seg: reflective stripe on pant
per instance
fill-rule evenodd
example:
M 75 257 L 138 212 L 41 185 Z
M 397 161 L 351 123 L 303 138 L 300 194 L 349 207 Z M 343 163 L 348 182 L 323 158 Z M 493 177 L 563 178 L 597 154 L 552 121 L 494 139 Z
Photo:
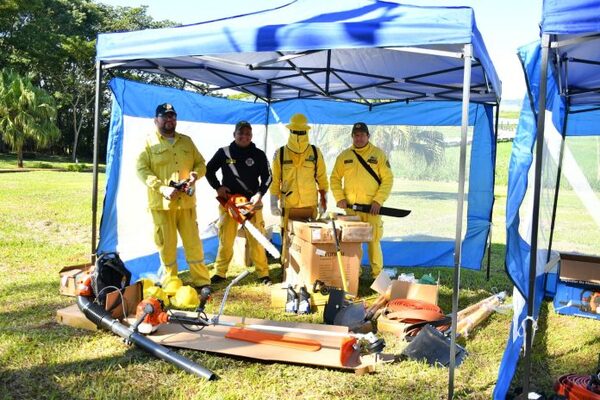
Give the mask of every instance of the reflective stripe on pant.
M 189 265 L 192 282 L 193 286 L 199 286 L 209 284 L 210 280 L 209 274 L 204 262 L 204 256 L 203 249 L 198 230 L 195 207 L 190 209 L 168 210 L 151 210 L 153 220 L 155 228 L 154 237 L 155 241 L 166 276 L 177 276 L 178 271 L 177 260 L 177 232 L 179 232 L 184 248 L 186 259 Z
M 222 277 L 226 277 L 226 274 L 233 255 L 233 248 L 235 239 L 239 225 L 228 213 L 222 206 L 219 206 L 220 217 L 219 234 L 219 247 L 215 263 L 216 274 Z M 252 235 L 246 233 L 250 254 L 251 260 L 255 267 L 258 276 L 263 277 L 269 275 L 268 261 L 264 249 Z M 250 222 L 264 235 L 265 231 L 262 210 L 257 210 Z
M 369 223 L 373 228 L 373 238 L 367 245 L 368 255 L 371 267 L 371 272 L 373 279 L 380 273 L 383 266 L 383 256 L 380 242 L 383 235 L 383 223 L 380 215 L 372 215 L 368 213 L 358 212 L 354 212 L 347 209 L 346 212 L 350 215 L 358 215 L 361 221 Z M 361 259 L 362 257 L 362 251 L 361 253 Z

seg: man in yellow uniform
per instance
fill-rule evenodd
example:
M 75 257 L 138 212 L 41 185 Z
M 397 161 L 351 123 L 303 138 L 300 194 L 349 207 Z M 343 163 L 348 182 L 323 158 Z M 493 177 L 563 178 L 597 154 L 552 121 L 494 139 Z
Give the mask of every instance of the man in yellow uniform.
M 348 214 L 353 215 L 357 214 L 363 222 L 367 222 L 373 226 L 373 239 L 368 244 L 368 254 L 371 267 L 371 273 L 374 279 L 380 272 L 383 265 L 383 257 L 380 243 L 383 233 L 383 225 L 379 212 L 381 207 L 390 194 L 393 184 L 393 176 L 388 159 L 383 151 L 369 142 L 370 135 L 367 125 L 362 122 L 358 122 L 353 125 L 352 134 L 353 145 L 341 153 L 337 158 L 330 179 L 331 188 L 338 207 L 346 210 Z M 370 213 L 362 212 L 355 212 L 347 208 L 354 204 L 371 204 Z
M 274 156 L 272 168 L 273 183 L 270 188 L 271 198 L 271 213 L 277 216 L 282 214 L 282 207 L 285 212 L 296 211 L 316 218 L 318 207 L 322 213 L 326 210 L 326 194 L 329 187 L 326 172 L 326 167 L 322 153 L 317 147 L 309 143 L 308 132 L 311 128 L 307 123 L 307 119 L 305 115 L 298 113 L 292 116 L 287 127 L 290 131 L 287 145 L 278 149 Z
M 200 287 L 210 284 L 209 274 L 204 262 L 204 254 L 197 223 L 195 194 L 193 190 L 195 182 L 205 174 L 206 168 L 204 159 L 190 138 L 175 131 L 177 123 L 177 115 L 172 105 L 165 102 L 157 107 L 154 120 L 157 130 L 147 136 L 144 149 L 137 159 L 137 175 L 148 187 L 148 205 L 151 212 L 155 228 L 154 237 L 166 278 L 170 276 L 177 276 L 178 270 L 176 257 L 177 245 L 177 231 L 181 237 L 190 269 L 193 286 Z M 188 179 L 188 189 L 184 192 L 170 185 L 171 182 L 178 182 Z

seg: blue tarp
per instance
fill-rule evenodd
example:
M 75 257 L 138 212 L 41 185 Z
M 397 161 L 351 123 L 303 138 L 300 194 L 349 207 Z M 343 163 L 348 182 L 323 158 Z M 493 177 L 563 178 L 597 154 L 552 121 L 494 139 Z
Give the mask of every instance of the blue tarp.
M 516 288 L 525 300 L 520 308 L 515 310 L 510 334 L 500 368 L 494 395 L 495 399 L 505 399 L 516 369 L 524 337 L 514 334 L 517 328 L 522 327 L 527 316 L 526 305 L 530 300 L 528 290 L 530 259 L 529 238 L 523 238 L 519 233 L 521 218 L 519 211 L 528 188 L 528 173 L 532 164 L 537 131 L 537 118 L 541 72 L 541 50 L 539 41 L 519 49 L 519 55 L 524 67 L 525 77 L 529 85 L 533 108 L 529 97 L 525 96 L 509 165 L 509 177 L 506 214 L 507 240 L 506 269 Z M 542 34 L 556 34 L 555 40 L 575 39 L 574 35 L 586 35 L 600 32 L 600 0 L 546 0 L 543 7 L 542 24 Z M 564 96 L 568 93 L 572 95 L 576 90 L 587 87 L 598 87 L 600 80 L 600 68 L 585 62 L 575 62 L 562 69 L 548 68 L 546 110 L 552 113 L 552 123 L 557 131 L 561 132 L 566 112 Z M 562 133 L 567 136 L 597 135 L 600 124 L 600 112 L 572 113 L 578 111 L 587 110 L 598 105 L 600 98 L 593 91 L 570 97 L 571 105 L 566 131 Z M 597 42 L 586 40 L 574 40 L 556 48 L 556 56 L 565 62 L 564 56 L 597 61 L 600 57 L 600 47 Z M 533 303 L 534 313 L 533 318 L 537 319 L 544 291 L 543 282 L 543 266 L 546 260 L 544 254 L 547 249 L 538 249 L 538 259 Z M 562 87 L 556 83 L 561 81 Z
M 107 178 L 104 208 L 100 229 L 99 252 L 116 250 L 119 243 L 117 228 L 119 224 L 118 215 L 117 193 L 120 186 L 120 162 L 125 152 L 133 150 L 123 148 L 125 131 L 123 122 L 124 116 L 153 119 L 155 105 L 166 101 L 177 105 L 179 121 L 202 122 L 233 125 L 242 115 L 253 124 L 265 124 L 269 107 L 263 103 L 254 103 L 210 97 L 175 89 L 143 84 L 121 79 L 113 79 L 109 85 L 114 95 L 107 153 Z M 312 123 L 325 124 L 346 124 L 350 121 L 361 120 L 370 125 L 400 125 L 457 126 L 461 124 L 461 104 L 456 102 L 393 103 L 370 110 L 362 105 L 323 100 L 296 100 L 272 104 L 270 121 L 274 121 L 274 114 L 286 122 L 294 112 L 303 111 Z M 471 150 L 467 218 L 467 227 L 462 249 L 462 266 L 473 269 L 480 269 L 489 228 L 489 219 L 493 202 L 493 154 L 495 150 L 491 107 L 473 103 L 470 107 L 470 124 L 475 126 Z M 425 266 L 454 266 L 454 240 L 417 242 L 413 241 L 395 241 L 383 242 L 386 265 Z M 154 254 L 125 262 L 135 276 L 156 268 L 159 258 Z M 213 238 L 204 241 L 207 263 L 215 260 L 217 242 Z M 186 268 L 185 258 L 180 250 L 178 262 L 182 270 Z M 223 137 L 223 144 L 230 142 L 230 137 Z M 136 135 L 140 132 L 129 132 Z

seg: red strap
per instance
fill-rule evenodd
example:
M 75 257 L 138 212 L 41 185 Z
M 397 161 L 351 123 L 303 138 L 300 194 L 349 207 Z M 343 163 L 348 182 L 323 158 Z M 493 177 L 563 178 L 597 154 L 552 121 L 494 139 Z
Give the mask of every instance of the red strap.
M 569 375 L 564 375 L 558 378 L 554 385 L 554 389 L 556 393 L 570 400 L 600 400 L 600 388 L 598 385 L 590 384 L 591 380 L 591 375 L 583 375 L 567 374 Z

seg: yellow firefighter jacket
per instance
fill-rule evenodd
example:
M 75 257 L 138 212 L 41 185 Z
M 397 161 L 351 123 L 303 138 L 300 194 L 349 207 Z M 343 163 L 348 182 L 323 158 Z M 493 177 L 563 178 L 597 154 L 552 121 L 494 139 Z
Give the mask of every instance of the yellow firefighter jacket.
M 323 156 L 320 150 L 316 147 L 316 161 L 315 158 L 315 153 L 312 146 L 307 144 L 299 149 L 296 147 L 297 152 L 293 151 L 294 146 L 290 147 L 290 143 L 276 151 L 273 159 L 272 172 L 273 179 L 270 189 L 270 194 L 279 196 L 282 206 L 286 208 L 316 207 L 318 200 L 317 191 L 322 190 L 327 191 L 329 187 L 326 171 L 326 167 Z M 283 148 L 283 163 L 281 163 L 280 153 Z M 299 135 L 292 134 L 291 133 L 290 140 Z M 286 193 L 291 192 L 288 196 L 282 195 L 282 191 Z
M 393 183 L 393 175 L 386 155 L 382 150 L 370 143 L 359 149 L 352 146 L 344 151 L 337 157 L 334 168 L 331 175 L 331 188 L 336 202 L 346 199 L 349 204 L 370 204 L 374 201 L 382 205 L 389 196 Z M 361 164 L 352 150 L 355 150 L 369 165 L 379 177 L 381 181 L 380 186 L 373 177 Z
M 176 132 L 172 144 L 157 131 L 147 136 L 144 148 L 137 159 L 137 176 L 148 186 L 148 205 L 151 210 L 185 209 L 195 207 L 196 202 L 195 195 L 189 196 L 184 193 L 178 193 L 172 201 L 164 198 L 160 192 L 161 186 L 168 186 L 170 181 L 176 182 L 189 178 L 190 172 L 195 171 L 198 175 L 198 179 L 204 176 L 206 172 L 205 160 L 198 150 L 190 137 Z

